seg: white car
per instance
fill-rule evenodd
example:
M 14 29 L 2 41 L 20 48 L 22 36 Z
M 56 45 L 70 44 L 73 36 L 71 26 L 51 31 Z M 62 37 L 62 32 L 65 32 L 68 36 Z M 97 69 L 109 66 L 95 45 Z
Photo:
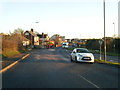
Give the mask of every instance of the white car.
M 87 62 L 94 63 L 94 58 L 93 54 L 89 52 L 86 48 L 76 48 L 72 51 L 71 56 L 71 61 L 75 61 L 75 62 L 79 61 L 80 62 Z
M 62 48 L 68 48 L 69 47 L 69 43 L 66 42 L 62 44 Z

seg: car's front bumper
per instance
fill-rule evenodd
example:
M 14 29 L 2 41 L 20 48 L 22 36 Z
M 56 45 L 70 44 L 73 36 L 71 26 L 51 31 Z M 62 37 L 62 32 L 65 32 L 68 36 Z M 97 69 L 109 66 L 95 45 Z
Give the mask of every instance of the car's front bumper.
M 78 57 L 77 60 L 77 61 L 82 62 L 94 62 L 94 58 L 92 57 L 91 56 L 91 60 L 81 60 L 83 59 Z

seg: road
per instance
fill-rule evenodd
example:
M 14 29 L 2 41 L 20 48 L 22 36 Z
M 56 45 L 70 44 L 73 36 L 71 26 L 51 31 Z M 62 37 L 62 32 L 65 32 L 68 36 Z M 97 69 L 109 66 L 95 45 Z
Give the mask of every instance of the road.
M 7 71 L 2 74 L 2 88 L 118 88 L 118 68 L 107 65 L 95 63 L 94 64 L 84 63 L 75 63 L 70 61 L 69 54 L 65 49 L 57 48 L 53 49 L 39 49 L 32 52 L 31 51 L 31 55 L 26 58 Z

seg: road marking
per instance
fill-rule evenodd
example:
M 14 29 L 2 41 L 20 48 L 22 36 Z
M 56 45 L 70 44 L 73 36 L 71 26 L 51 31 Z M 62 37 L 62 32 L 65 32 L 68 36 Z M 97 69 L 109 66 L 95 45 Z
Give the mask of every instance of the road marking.
M 49 51 L 55 51 L 55 49 L 49 49 Z
M 80 75 L 77 76 L 79 76 L 86 81 L 91 84 L 97 88 L 101 88 L 99 87 L 95 84 L 88 80 L 84 77 Z
M 61 56 L 62 59 L 67 60 L 68 60 L 68 58 L 62 57 Z
M 17 61 L 15 61 L 15 62 L 4 68 L 5 69 L 0 70 L 0 73 L 7 71 L 7 70 L 19 62 Z
M 12 67 L 20 61 L 24 59 L 31 54 L 28 54 L 24 56 L 20 59 L 11 64 L 4 68 L 5 69 L 0 70 L 0 73 L 2 73 L 6 71 Z
M 22 60 L 29 56 L 31 54 L 28 54 L 24 56 L 23 55 Z

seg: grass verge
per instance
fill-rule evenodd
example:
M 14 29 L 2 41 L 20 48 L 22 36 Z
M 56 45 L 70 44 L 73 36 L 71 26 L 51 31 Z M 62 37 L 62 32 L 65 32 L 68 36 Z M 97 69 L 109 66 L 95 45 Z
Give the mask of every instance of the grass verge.
M 71 51 L 75 48 L 66 48 Z
M 115 62 L 111 62 L 102 60 L 95 59 L 95 62 L 108 64 L 115 65 L 120 65 L 120 63 Z
M 20 54 L 20 52 L 16 50 L 7 50 L 3 52 L 3 56 L 6 57 L 10 57 L 15 55 Z

